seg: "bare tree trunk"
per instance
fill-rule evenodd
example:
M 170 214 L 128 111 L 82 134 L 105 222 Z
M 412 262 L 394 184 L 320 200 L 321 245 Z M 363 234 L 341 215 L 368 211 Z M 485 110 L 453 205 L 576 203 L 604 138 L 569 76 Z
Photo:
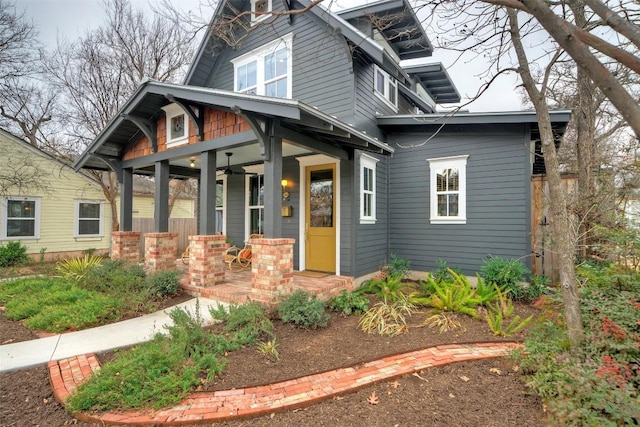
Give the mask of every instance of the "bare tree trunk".
M 577 106 L 573 113 L 576 125 L 576 148 L 578 160 L 578 213 L 581 219 L 580 226 L 581 253 L 583 257 L 587 255 L 591 242 L 590 233 L 594 224 L 597 213 L 593 210 L 594 206 L 595 188 L 592 173 L 594 163 L 595 123 L 593 99 L 594 85 L 584 70 L 578 67 L 576 80 L 578 93 Z M 579 28 L 584 28 L 586 24 L 584 5 L 582 1 L 570 0 L 568 3 L 574 15 L 575 23 Z
M 517 18 L 517 12 L 513 9 L 507 8 L 510 25 L 511 37 L 519 63 L 519 71 L 525 88 L 534 106 L 538 119 L 538 123 L 549 187 L 549 201 L 550 207 L 553 246 L 558 255 L 558 263 L 568 337 L 573 347 L 578 345 L 584 336 L 584 331 L 581 317 L 580 304 L 577 292 L 574 262 L 575 245 L 567 210 L 566 197 L 562 189 L 559 165 L 548 107 L 544 94 L 545 87 L 539 91 L 530 71 L 525 51 L 520 38 L 520 33 Z

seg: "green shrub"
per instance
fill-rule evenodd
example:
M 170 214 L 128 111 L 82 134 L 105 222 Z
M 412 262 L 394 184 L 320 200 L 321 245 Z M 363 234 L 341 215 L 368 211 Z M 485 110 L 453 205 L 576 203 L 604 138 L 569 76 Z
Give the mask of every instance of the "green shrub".
M 227 333 L 234 334 L 239 338 L 242 337 L 246 344 L 252 344 L 256 339 L 261 338 L 274 339 L 274 328 L 270 319 L 264 306 L 258 302 L 250 301 L 241 305 L 230 304 L 227 308 L 219 304 L 216 308 L 210 306 L 210 313 L 212 317 L 225 323 L 225 329 Z
M 363 283 L 363 285 L 358 289 L 357 293 L 375 294 L 380 300 L 396 301 L 404 297 L 404 290 L 409 286 L 403 282 L 401 276 L 388 276 L 383 279 L 377 280 L 369 280 Z
M 386 266 L 386 272 L 388 276 L 395 276 L 403 279 L 407 277 L 411 270 L 410 267 L 410 261 L 398 257 L 393 252 L 390 257 L 390 261 Z
M 82 281 L 87 274 L 94 269 L 102 265 L 102 257 L 85 255 L 82 257 L 78 257 L 61 261 L 57 263 L 56 268 L 61 277 L 69 280 Z
M 434 291 L 430 294 L 423 294 L 421 291 L 410 294 L 409 301 L 414 304 L 430 306 L 440 312 L 456 312 L 469 315 L 473 317 L 477 317 L 477 312 L 475 308 L 483 301 L 471 286 L 469 280 L 463 275 L 459 275 L 450 269 L 450 274 L 454 278 L 454 282 L 444 282 L 438 283 L 430 276 L 427 277 L 428 287 Z
M 27 254 L 27 249 L 25 245 L 18 241 L 9 241 L 4 245 L 0 245 L 0 267 L 5 267 L 18 266 L 26 264 L 29 262 L 29 258 Z
M 449 267 L 447 261 L 440 259 L 436 259 L 437 269 L 433 272 L 433 276 L 434 280 L 438 283 L 453 281 L 454 279 L 450 272 L 450 269 L 457 274 L 462 276 L 462 272 L 459 267 L 451 268 Z
M 480 271 L 484 280 L 490 283 L 495 283 L 503 290 L 508 290 L 512 298 L 519 300 L 523 297 L 523 282 L 525 278 L 530 272 L 526 267 L 523 262 L 517 259 L 506 259 L 499 257 L 490 257 L 485 259 Z
M 166 270 L 157 272 L 146 277 L 145 285 L 151 296 L 165 298 L 176 294 L 180 288 L 180 279 L 182 275 L 182 272 L 178 270 Z
M 344 315 L 358 315 L 368 311 L 369 299 L 357 292 L 348 292 L 345 290 L 341 290 L 340 294 L 329 301 L 329 309 L 340 313 Z
M 283 322 L 288 323 L 292 323 L 300 327 L 310 329 L 315 329 L 327 326 L 329 316 L 325 311 L 325 303 L 317 298 L 315 295 L 311 296 L 306 292 L 301 290 L 297 290 L 290 295 L 283 298 L 277 306 L 277 310 Z

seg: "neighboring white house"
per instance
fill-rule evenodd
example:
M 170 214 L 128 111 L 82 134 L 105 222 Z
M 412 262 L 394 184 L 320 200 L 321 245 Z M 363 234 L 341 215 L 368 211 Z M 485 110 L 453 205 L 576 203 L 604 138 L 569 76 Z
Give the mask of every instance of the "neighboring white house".
M 100 188 L 82 173 L 77 173 L 63 162 L 5 131 L 0 129 L 0 178 L 3 182 L 0 188 L 0 246 L 16 239 L 26 245 L 28 253 L 34 258 L 38 258 L 42 252 L 48 260 L 77 255 L 87 250 L 94 250 L 100 253 L 107 253 L 110 247 L 111 225 L 110 210 Z M 21 187 L 19 181 L 25 178 L 30 182 Z

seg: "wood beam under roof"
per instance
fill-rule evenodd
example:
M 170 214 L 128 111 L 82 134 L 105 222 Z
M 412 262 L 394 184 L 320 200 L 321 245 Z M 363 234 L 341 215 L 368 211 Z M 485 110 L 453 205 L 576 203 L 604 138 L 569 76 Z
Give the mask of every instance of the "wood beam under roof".
M 140 117 L 130 114 L 121 114 L 122 118 L 129 121 L 138 127 L 144 134 L 148 140 L 153 153 L 158 153 L 157 132 L 157 126 L 155 121 Z

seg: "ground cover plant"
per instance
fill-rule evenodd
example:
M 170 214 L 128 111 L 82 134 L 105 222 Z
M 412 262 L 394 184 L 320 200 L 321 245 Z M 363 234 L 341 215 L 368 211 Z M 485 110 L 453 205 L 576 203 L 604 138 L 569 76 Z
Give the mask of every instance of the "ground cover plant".
M 4 282 L 0 288 L 0 305 L 5 306 L 5 315 L 11 320 L 24 320 L 26 326 L 32 329 L 54 333 L 72 330 L 84 329 L 155 311 L 161 306 L 162 299 L 179 288 L 177 273 L 161 273 L 147 277 L 139 265 L 131 265 L 118 261 L 103 260 L 92 256 L 87 256 L 58 264 L 55 276 L 30 277 Z
M 210 310 L 213 317 L 224 321 L 224 333 L 217 333 L 205 327 L 197 304 L 195 314 L 176 308 L 169 314 L 174 324 L 167 327 L 168 335 L 158 333 L 152 341 L 123 352 L 113 361 L 107 364 L 76 391 L 69 400 L 70 407 L 75 411 L 147 408 L 159 408 L 178 403 L 189 391 L 193 391 L 204 383 L 212 381 L 216 375 L 223 371 L 226 365 L 225 354 L 243 347 L 254 345 L 259 338 L 269 338 L 274 340 L 272 323 L 267 317 L 265 309 L 259 303 L 250 303 L 240 306 L 233 305 L 227 310 L 220 306 Z
M 537 393 L 548 401 L 548 407 L 557 423 L 561 425 L 636 425 L 640 420 L 639 390 L 640 381 L 640 275 L 636 272 L 626 272 L 633 277 L 622 289 L 616 277 L 605 274 L 612 266 L 601 266 L 599 275 L 594 267 L 586 270 L 593 279 L 581 288 L 581 304 L 586 336 L 579 348 L 569 348 L 559 302 L 549 298 L 546 319 L 537 324 L 526 343 L 526 351 L 515 355 L 520 364 L 530 376 L 529 383 Z

